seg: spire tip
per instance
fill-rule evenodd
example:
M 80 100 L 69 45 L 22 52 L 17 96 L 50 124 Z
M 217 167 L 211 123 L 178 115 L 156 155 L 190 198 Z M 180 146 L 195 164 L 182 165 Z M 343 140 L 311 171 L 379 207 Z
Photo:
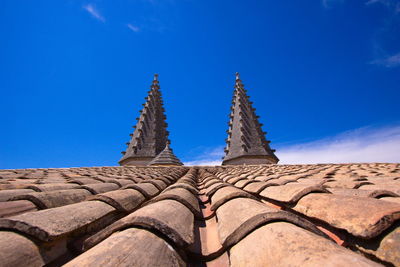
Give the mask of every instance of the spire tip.
M 154 81 L 158 81 L 158 76 L 160 76 L 156 73 L 155 75 L 154 73 Z
M 239 72 L 237 72 L 235 73 L 236 77 L 236 80 L 240 80 L 240 76 Z

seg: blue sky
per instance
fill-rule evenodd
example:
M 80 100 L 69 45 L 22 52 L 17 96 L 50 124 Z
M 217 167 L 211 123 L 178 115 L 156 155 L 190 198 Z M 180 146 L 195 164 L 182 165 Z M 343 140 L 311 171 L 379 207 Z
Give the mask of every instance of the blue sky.
M 107 1 L 1 0 L 0 5 L 0 112 L 1 120 L 0 143 L 0 168 L 68 167 L 77 166 L 112 166 L 117 164 L 143 103 L 154 73 L 159 73 L 173 151 L 185 162 L 192 164 L 217 164 L 222 155 L 234 82 L 234 72 L 239 72 L 271 141 L 282 163 L 341 162 L 379 161 L 400 162 L 400 64 L 400 0 L 339 0 L 273 1 L 121 0 Z

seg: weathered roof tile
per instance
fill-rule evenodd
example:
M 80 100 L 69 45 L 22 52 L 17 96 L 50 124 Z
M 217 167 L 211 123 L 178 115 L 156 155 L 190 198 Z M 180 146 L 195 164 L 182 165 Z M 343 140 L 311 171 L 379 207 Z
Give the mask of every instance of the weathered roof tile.
M 133 229 L 128 229 L 111 236 L 90 250 L 86 252 L 64 265 L 66 267 L 102 266 L 106 267 L 118 266 L 122 267 L 137 266 L 186 266 L 186 264 L 175 250 L 167 242 L 156 235 L 146 230 L 142 229 L 132 228 Z
M 0 170 L 0 216 L 0 256 L 10 265 L 18 267 L 28 264 L 34 266 L 50 265 L 59 266 L 65 263 L 82 266 L 89 265 L 155 265 L 229 265 L 274 266 L 281 265 L 308 266 L 336 264 L 340 266 L 376 264 L 370 260 L 388 265 L 399 265 L 398 249 L 400 245 L 399 234 L 400 164 L 320 164 L 316 165 L 261 165 L 201 167 L 106 167 L 50 169 Z M 15 239 L 15 245 L 26 249 L 26 254 L 9 244 L 2 243 Z M 166 257 L 163 248 L 170 253 Z
M 284 222 L 275 222 L 266 225 L 252 232 L 237 244 L 230 249 L 230 266 L 304 266 L 382 266 L 373 262 L 351 251 L 341 247 L 326 239 L 292 224 Z
M 61 207 L 32 212 L 7 218 L 0 219 L 0 228 L 17 231 L 29 235 L 46 242 L 54 239 L 88 227 L 95 222 L 112 213 L 115 209 L 108 204 L 98 201 L 87 201 Z
M 93 194 L 98 194 L 119 189 L 120 186 L 114 183 L 98 183 L 94 184 L 90 184 L 82 185 L 82 188 L 87 190 Z
M 358 197 L 352 197 L 340 195 L 319 193 L 317 194 L 310 194 L 301 198 L 294 208 L 297 211 L 306 215 L 326 222 L 337 228 L 344 229 L 353 235 L 365 238 L 371 238 L 377 236 L 386 229 L 396 220 L 400 219 L 400 205 L 393 203 L 370 198 Z
M 137 226 L 156 231 L 161 233 L 173 241 L 177 246 L 186 247 L 194 242 L 194 231 L 193 233 L 194 215 L 190 210 L 182 204 L 174 200 L 162 200 L 146 206 L 121 219 L 98 233 L 87 240 L 84 247 L 91 247 L 109 236 L 115 232 L 125 228 Z
M 39 249 L 34 242 L 27 238 L 17 233 L 5 231 L 0 231 L 0 260 L 1 258 L 0 266 L 41 266 L 45 265 L 45 261 L 43 259 Z
M 67 190 L 59 190 L 43 192 L 39 192 L 29 193 L 17 196 L 10 199 L 11 200 L 28 200 L 35 204 L 39 209 L 45 209 L 58 207 L 71 204 L 76 203 L 83 201 L 87 198 L 92 195 L 88 190 L 84 189 L 71 189 Z
M 58 184 L 47 184 L 37 185 L 33 185 L 26 187 L 29 189 L 33 189 L 34 191 L 41 192 L 51 191 L 60 190 L 74 189 L 81 188 L 81 186 L 77 184 L 73 184 L 62 183 Z
M 216 212 L 218 220 L 218 225 L 220 240 L 224 247 L 228 247 L 236 243 L 249 233 L 261 225 L 270 222 L 280 220 L 288 221 L 300 225 L 321 235 L 324 236 L 324 234 L 318 230 L 315 226 L 299 217 L 287 212 L 277 210 L 255 200 L 246 198 L 239 199 L 233 199 L 221 206 Z
M 14 201 L 0 202 L 0 218 L 8 217 L 13 216 L 27 212 L 35 211 L 38 210 L 37 206 L 30 201 L 26 200 L 16 200 L 18 201 Z
M 6 201 L 13 197 L 24 194 L 34 192 L 36 191 L 32 189 L 9 189 L 7 190 L 1 190 L 0 193 L 0 202 L 2 201 Z
M 288 184 L 280 186 L 269 186 L 259 193 L 260 196 L 275 200 L 277 201 L 291 203 L 296 202 L 302 197 L 310 193 L 314 192 L 329 192 L 321 186 L 312 186 L 305 184 L 299 184 L 291 183 L 293 184 Z
M 108 204 L 118 210 L 124 212 L 131 212 L 141 205 L 145 200 L 145 198 L 141 192 L 134 189 L 125 189 L 121 190 L 117 190 L 104 193 L 94 196 L 91 200 L 99 200 L 104 202 Z

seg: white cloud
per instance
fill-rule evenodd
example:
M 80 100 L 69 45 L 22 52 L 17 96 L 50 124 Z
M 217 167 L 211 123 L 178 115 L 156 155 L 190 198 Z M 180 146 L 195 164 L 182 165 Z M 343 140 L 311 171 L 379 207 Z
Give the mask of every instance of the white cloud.
M 196 160 L 192 161 L 184 162 L 184 165 L 187 166 L 212 166 L 221 165 L 222 161 L 223 160 L 213 160 L 215 161 L 209 160 Z
M 346 132 L 333 137 L 323 139 L 307 143 L 283 147 L 277 150 L 277 156 L 281 159 L 280 164 L 291 164 L 332 163 L 372 162 L 400 162 L 400 125 L 377 128 L 371 127 L 366 127 Z
M 139 32 L 140 30 L 140 28 L 139 27 L 132 24 L 127 24 L 127 27 L 134 32 Z
M 369 126 L 345 132 L 334 136 L 299 144 L 278 146 L 276 154 L 280 160 L 279 164 L 305 164 L 328 163 L 348 163 L 371 162 L 392 162 L 396 163 L 400 162 L 400 124 L 391 126 L 379 127 Z M 224 155 L 223 146 L 212 148 L 196 149 L 200 152 L 191 159 L 184 162 L 185 166 L 208 166 L 221 165 L 222 161 L 221 159 Z
M 93 17 L 102 22 L 105 22 L 105 19 L 99 12 L 93 4 L 86 4 L 88 5 L 84 5 L 83 8 L 84 9 L 93 16 Z
M 390 68 L 395 67 L 396 67 L 400 66 L 400 53 L 397 53 L 397 54 L 381 59 L 371 61 L 370 64 L 378 65 Z
M 201 150 L 199 154 L 193 157 L 193 159 L 184 162 L 184 165 L 189 166 L 208 166 L 221 165 L 222 161 L 222 157 L 224 156 L 224 147 L 222 146 L 217 146 L 219 147 L 211 148 L 205 148 L 195 149 L 197 150 Z

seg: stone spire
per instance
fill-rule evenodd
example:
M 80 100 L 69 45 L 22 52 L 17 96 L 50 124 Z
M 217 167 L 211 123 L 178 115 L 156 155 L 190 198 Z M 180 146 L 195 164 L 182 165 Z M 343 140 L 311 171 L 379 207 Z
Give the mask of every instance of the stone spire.
M 155 74 L 148 96 L 145 99 L 146 101 L 143 108 L 140 112 L 140 116 L 135 127 L 134 125 L 135 130 L 133 134 L 131 134 L 131 139 L 129 143 L 127 143 L 128 147 L 126 151 L 122 152 L 123 156 L 118 163 L 121 165 L 136 165 L 141 166 L 146 165 L 158 155 L 165 147 L 167 143 L 169 133 L 167 129 L 166 117 L 164 113 L 163 103 L 158 78 L 158 74 Z
M 181 166 L 183 165 L 181 161 L 175 156 L 171 148 L 170 147 L 170 142 L 168 141 L 164 150 L 153 159 L 148 165 L 151 166 Z
M 258 120 L 259 116 L 257 116 L 251 102 L 242 82 L 240 79 L 239 73 L 236 73 L 236 80 L 231 109 L 228 133 L 228 137 L 226 140 L 227 145 L 225 149 L 225 156 L 221 165 L 259 164 L 267 164 L 276 163 L 280 160 L 275 156 L 274 151 L 269 146 L 270 141 L 266 140 L 265 135 Z

